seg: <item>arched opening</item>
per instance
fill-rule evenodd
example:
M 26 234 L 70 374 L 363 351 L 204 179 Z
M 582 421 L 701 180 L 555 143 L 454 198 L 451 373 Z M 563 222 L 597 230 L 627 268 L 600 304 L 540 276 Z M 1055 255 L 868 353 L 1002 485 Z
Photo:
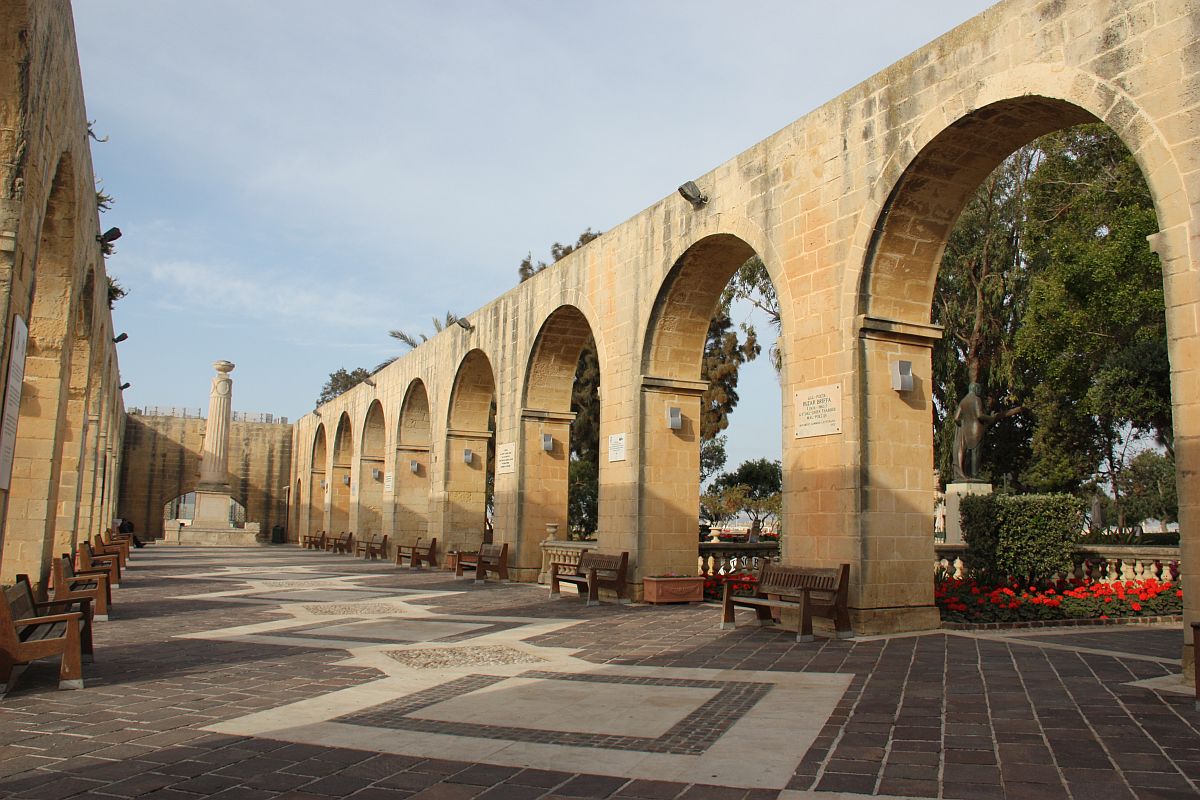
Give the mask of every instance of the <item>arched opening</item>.
M 76 224 L 75 170 L 69 154 L 64 154 L 58 164 L 42 221 L 37 260 L 33 277 L 33 304 L 29 315 L 23 379 L 8 508 L 13 508 L 14 501 L 24 501 L 24 514 L 6 515 L 0 582 L 10 582 L 19 571 L 44 579 L 53 555 L 54 537 L 61 487 L 63 436 L 60 422 L 66 413 L 67 385 L 71 371 L 75 292 Z M 14 331 L 14 320 L 6 320 L 9 331 Z M 23 554 L 19 560 L 13 556 L 18 552 Z
M 678 258 L 661 287 L 650 316 L 642 357 L 639 505 L 642 520 L 637 541 L 623 543 L 621 548 L 636 552 L 639 575 L 672 572 L 690 574 L 696 571 L 698 543 L 702 426 L 705 415 L 717 412 L 723 403 L 710 389 L 716 378 L 704 369 L 710 326 L 721 307 L 723 294 L 736 272 L 758 254 L 745 240 L 730 234 L 715 234 L 699 240 Z
M 382 403 L 375 399 L 369 408 L 363 426 L 362 443 L 360 451 L 357 532 L 364 538 L 383 533 L 383 501 L 385 477 L 385 463 L 384 459 L 386 432 Z
M 328 456 L 325 425 L 319 424 L 315 433 L 310 466 L 308 501 L 308 533 L 311 535 L 323 530 L 330 530 L 326 525 L 326 507 L 329 495 L 326 472 Z
M 352 491 L 352 474 L 353 440 L 352 424 L 348 414 L 344 411 L 339 420 L 334 439 L 332 466 L 328 481 L 330 503 L 329 530 L 330 534 L 339 534 L 350 530 L 350 514 Z
M 495 383 L 493 369 L 488 357 L 479 349 L 467 352 L 456 374 L 450 400 L 446 438 L 446 462 L 443 467 L 445 494 L 442 528 L 446 549 L 474 549 L 491 536 L 491 520 L 489 504 L 489 489 L 493 482 L 492 432 L 495 398 Z
M 1017 256 L 1015 275 L 1033 288 L 1033 293 L 1002 298 L 1009 339 L 974 335 L 987 312 L 981 303 L 978 317 L 959 324 L 944 279 L 953 267 L 943 257 L 958 258 L 962 249 L 955 224 L 973 224 L 978 189 L 996 185 L 1002 202 L 1012 190 L 997 182 L 1024 146 L 1051 132 L 1050 142 L 1076 137 L 1117 140 L 1115 132 L 1100 125 L 1074 126 L 1102 121 L 1081 107 L 1062 100 L 1032 95 L 991 103 L 953 122 L 929 141 L 897 180 L 873 234 L 859 292 L 860 329 L 858 351 L 862 416 L 860 439 L 863 482 L 860 553 L 861 591 L 852 591 L 851 602 L 863 617 L 878 609 L 911 614 L 913 628 L 937 625 L 927 559 L 934 521 L 930 512 L 936 489 L 933 421 L 940 419 L 952 430 L 958 402 L 978 380 L 979 408 L 986 410 L 985 435 L 1014 441 L 1063 422 L 1025 402 L 1035 400 L 1047 413 L 1052 406 L 1040 399 L 1063 388 L 1056 377 L 1042 372 L 1020 352 L 1044 325 L 1025 309 L 1051 307 L 1037 299 L 1037 285 L 1051 274 L 1038 259 L 1059 260 L 1062 252 L 1030 258 L 1022 252 L 1030 231 L 1068 224 L 1058 213 L 1041 215 L 1023 230 L 1013 230 L 1001 244 Z M 982 476 L 940 475 L 947 486 L 947 511 L 956 516 L 956 495 L 991 491 L 992 483 L 1017 488 L 1028 476 L 984 466 Z M 1094 317 L 1089 325 L 1105 342 L 1077 349 L 1074 341 L 1056 338 L 1040 358 L 1045 364 L 1058 357 L 1083 363 L 1087 350 L 1117 350 L 1119 345 Z M 966 271 L 961 276 L 970 296 L 1014 291 L 1008 276 L 995 269 L 985 273 Z M 969 343 L 956 372 L 931 361 L 944 323 L 950 336 Z M 1036 183 L 1052 152 L 1044 150 L 1007 179 Z M 915 379 L 912 390 L 897 392 L 890 385 L 891 364 L 910 361 Z M 1082 268 L 1068 292 L 1074 304 L 1089 292 L 1087 274 L 1105 267 L 1098 261 Z M 1153 227 L 1134 236 L 1151 268 L 1147 274 L 1161 288 L 1162 268 L 1143 243 Z M 1071 472 L 1069 446 L 1055 466 Z M 1019 464 L 1024 455 L 993 453 L 998 458 Z M 1009 420 L 1024 421 L 1025 431 L 1003 429 Z M 1095 240 L 1108 238 L 1107 225 L 1093 230 Z M 1066 194 L 1088 192 L 1082 181 Z M 1076 161 L 1079 154 L 1061 153 L 1065 163 Z M 1137 154 L 1145 142 L 1125 142 Z M 1172 314 L 1159 307 L 1169 329 Z M 951 465 L 943 447 L 943 467 Z M 993 249 L 985 257 L 1001 260 Z M 1150 181 L 1150 196 L 1158 200 Z
M 569 530 L 582 538 L 591 538 L 595 533 L 598 474 L 598 420 L 585 420 L 590 429 L 582 433 L 575 429 L 579 370 L 595 368 L 595 343 L 590 325 L 582 312 L 574 306 L 563 306 L 555 310 L 542 325 L 528 361 L 521 414 L 519 524 L 514 569 L 535 570 L 541 566 L 540 542 L 553 530 L 557 538 L 567 538 Z M 591 364 L 580 364 L 586 350 L 591 354 Z M 594 396 L 585 407 L 599 411 Z M 588 390 L 594 394 L 596 389 L 589 382 Z
M 396 541 L 412 547 L 418 538 L 425 538 L 429 532 L 429 517 L 431 466 L 431 423 L 429 398 L 424 382 L 414 378 L 408 389 L 401 406 L 397 427 L 397 442 L 394 469 L 394 528 Z

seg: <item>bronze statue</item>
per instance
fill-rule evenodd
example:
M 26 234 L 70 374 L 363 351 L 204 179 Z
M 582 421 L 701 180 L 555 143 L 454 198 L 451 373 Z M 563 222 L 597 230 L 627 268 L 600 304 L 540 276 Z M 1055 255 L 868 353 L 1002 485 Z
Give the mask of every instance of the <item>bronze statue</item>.
M 997 419 L 998 415 L 986 413 L 979 383 L 970 383 L 968 392 L 960 401 L 955 414 L 956 430 L 954 444 L 953 476 L 955 481 L 978 482 L 979 451 L 987 428 Z

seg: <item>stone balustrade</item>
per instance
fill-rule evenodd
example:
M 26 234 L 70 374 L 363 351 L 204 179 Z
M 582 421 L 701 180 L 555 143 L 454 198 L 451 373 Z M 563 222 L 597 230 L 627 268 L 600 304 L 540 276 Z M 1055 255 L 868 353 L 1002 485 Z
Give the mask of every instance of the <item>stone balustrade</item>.
M 1113 582 L 1152 578 L 1165 582 L 1178 580 L 1180 576 L 1180 550 L 1178 546 L 1151 546 L 1078 544 L 1074 549 L 1075 570 L 1072 577 L 1097 582 Z M 966 570 L 962 557 L 966 545 L 935 544 L 934 570 L 940 568 L 954 578 L 964 578 Z
M 597 548 L 598 544 L 597 540 L 572 541 L 547 538 L 541 544 L 542 563 L 538 579 L 538 584 L 546 584 L 549 579 L 549 570 L 551 562 L 578 564 L 581 556 L 584 551 Z
M 780 561 L 780 546 L 778 541 L 764 542 L 700 542 L 699 547 L 699 574 L 707 576 L 753 571 L 757 569 L 767 560 Z

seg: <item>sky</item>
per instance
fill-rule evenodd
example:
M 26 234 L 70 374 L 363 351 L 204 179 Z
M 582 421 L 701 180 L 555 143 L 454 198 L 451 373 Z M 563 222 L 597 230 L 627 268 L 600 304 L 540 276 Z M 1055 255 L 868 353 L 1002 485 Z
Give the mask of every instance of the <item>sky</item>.
M 990 0 L 751 0 L 738 4 L 713 0 L 470 0 L 350 0 L 337 4 L 307 0 L 74 0 L 74 11 L 88 114 L 101 141 L 91 145 L 97 180 L 115 202 L 100 223 L 124 232 L 106 266 L 130 294 L 115 305 L 114 328 L 130 337 L 118 346 L 126 405 L 206 408 L 213 360 L 234 361 L 234 410 L 299 418 L 310 410 L 330 372 L 378 363 L 407 349 L 386 331 L 433 332 L 431 317 L 472 312 L 514 286 L 522 257 L 548 260 L 551 242 L 572 242 L 583 229 L 608 230 L 991 5 Z M 780 388 L 766 357 L 744 367 L 727 447 L 730 469 L 746 459 L 781 456 Z M 766 323 L 737 308 L 734 316 L 766 333 Z

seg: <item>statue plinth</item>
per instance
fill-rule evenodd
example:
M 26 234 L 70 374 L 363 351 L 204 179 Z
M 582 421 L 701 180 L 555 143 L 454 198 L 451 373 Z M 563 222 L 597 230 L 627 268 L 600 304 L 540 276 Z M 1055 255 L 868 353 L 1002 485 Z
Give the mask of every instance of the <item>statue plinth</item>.
M 947 484 L 945 494 L 945 522 L 946 544 L 964 544 L 960 512 L 961 497 L 968 495 L 986 495 L 992 493 L 993 489 L 991 483 L 970 481 L 972 482 L 957 482 Z

